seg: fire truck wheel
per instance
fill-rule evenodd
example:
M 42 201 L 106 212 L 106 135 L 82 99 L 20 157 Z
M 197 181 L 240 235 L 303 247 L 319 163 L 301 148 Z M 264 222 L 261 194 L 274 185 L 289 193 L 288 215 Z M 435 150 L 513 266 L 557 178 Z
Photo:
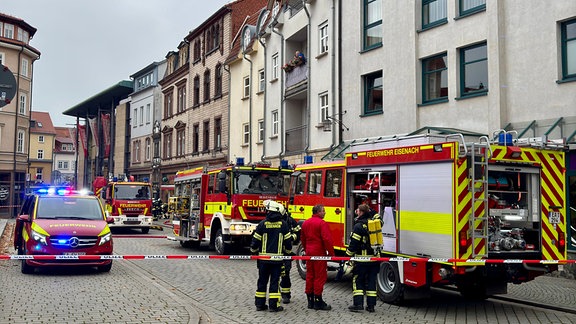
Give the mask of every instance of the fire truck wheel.
M 108 263 L 110 264 L 104 266 L 100 266 L 97 268 L 99 272 L 110 272 L 110 271 L 112 267 L 112 262 Z
M 218 230 L 214 239 L 214 248 L 218 255 L 226 255 L 230 249 L 228 244 L 225 243 L 224 240 L 222 229 L 218 229 Z
M 306 261 L 302 260 L 296 260 L 296 266 L 299 274 L 301 278 L 305 280 L 306 278 Z M 301 244 L 299 244 L 297 250 L 296 254 L 299 256 L 304 256 L 305 254 L 304 248 L 303 248 Z
M 149 227 L 143 227 L 141 230 L 143 234 L 148 234 L 150 229 Z
M 22 260 L 21 261 L 21 273 L 26 274 L 30 274 L 34 272 L 34 267 L 27 264 L 25 259 L 24 259 Z M 22 245 L 22 243 L 18 249 L 18 255 L 25 255 L 26 253 Z
M 404 295 L 404 285 L 400 281 L 399 271 L 396 262 L 382 262 L 377 278 L 377 289 L 378 295 L 384 302 L 396 304 L 402 302 Z

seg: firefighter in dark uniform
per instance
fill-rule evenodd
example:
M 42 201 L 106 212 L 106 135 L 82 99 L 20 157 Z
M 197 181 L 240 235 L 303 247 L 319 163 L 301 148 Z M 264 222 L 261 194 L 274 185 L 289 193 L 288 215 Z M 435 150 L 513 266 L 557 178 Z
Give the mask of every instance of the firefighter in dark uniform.
M 374 312 L 377 298 L 376 281 L 380 266 L 380 262 L 376 261 L 355 261 L 353 272 L 353 305 L 349 306 L 349 310 L 355 312 L 359 312 L 363 310 L 363 306 L 364 294 L 366 294 L 366 310 L 369 312 Z M 373 249 L 370 243 L 370 234 L 368 228 L 368 220 L 373 219 L 379 219 L 379 215 L 372 210 L 366 204 L 362 204 L 355 210 L 357 217 L 350 239 L 350 243 L 346 251 L 348 256 L 375 257 L 380 257 L 379 251 Z
M 271 257 L 284 255 L 291 252 L 292 246 L 292 234 L 287 224 L 282 219 L 285 209 L 283 205 L 277 202 L 270 200 L 263 202 L 267 212 L 266 218 L 259 223 L 254 232 L 250 250 L 254 254 Z M 270 280 L 269 295 L 269 303 L 270 311 L 275 312 L 282 311 L 283 307 L 279 305 L 281 296 L 279 288 L 279 284 L 283 263 L 283 258 L 277 259 L 257 259 L 257 265 L 259 272 L 255 297 L 256 310 L 260 311 L 268 309 L 266 302 L 266 294 L 268 283 Z
M 281 274 L 280 289 L 283 304 L 287 304 L 290 303 L 291 295 L 291 284 L 290 273 L 292 265 L 292 260 L 286 259 L 288 260 L 284 260 L 284 264 L 283 269 Z M 301 228 L 297 221 L 293 219 L 288 211 L 284 212 L 283 219 L 287 224 L 292 234 L 292 244 L 294 245 L 298 243 Z M 288 255 L 292 256 L 296 254 L 290 252 Z

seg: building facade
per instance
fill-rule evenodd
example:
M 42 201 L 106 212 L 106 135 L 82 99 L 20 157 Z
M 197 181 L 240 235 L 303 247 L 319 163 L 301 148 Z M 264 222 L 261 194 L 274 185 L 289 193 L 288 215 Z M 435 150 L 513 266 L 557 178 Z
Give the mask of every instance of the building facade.
M 22 201 L 25 190 L 28 167 L 29 137 L 29 131 L 31 104 L 32 99 L 33 69 L 34 62 L 40 58 L 40 52 L 30 45 L 30 41 L 36 32 L 36 28 L 19 18 L 0 13 L 0 63 L 8 69 L 3 76 L 0 94 L 2 101 L 0 108 L 0 216 L 15 216 Z M 6 83 L 4 78 L 8 78 L 12 81 Z M 10 94 L 14 95 L 10 98 Z
M 27 178 L 30 185 L 45 184 L 52 185 L 52 172 L 54 148 L 56 135 L 56 131 L 54 127 L 49 113 L 45 112 L 31 111 L 29 151 L 29 165 Z
M 229 114 L 228 109 L 235 104 L 229 101 L 229 84 L 230 76 L 224 64 L 229 55 L 233 37 L 237 34 L 247 15 L 255 12 L 266 4 L 266 0 L 239 0 L 225 5 L 188 34 L 180 44 L 177 51 L 170 51 L 166 57 L 167 63 L 167 71 L 160 83 L 164 97 L 164 104 L 162 126 L 162 138 L 161 149 L 163 186 L 169 188 L 177 171 L 200 166 L 220 166 L 229 163 Z
M 52 183 L 55 185 L 69 185 L 76 186 L 76 161 L 77 159 L 75 147 L 75 128 L 63 127 L 58 127 L 54 127 L 56 134 L 54 143 L 52 173 Z
M 133 176 L 138 181 L 153 182 L 153 173 L 154 143 L 153 132 L 154 124 L 161 121 L 161 113 L 163 98 L 158 81 L 163 78 L 166 67 L 166 61 L 152 63 L 131 76 L 134 83 L 134 91 L 130 96 L 130 131 L 131 137 L 129 174 Z

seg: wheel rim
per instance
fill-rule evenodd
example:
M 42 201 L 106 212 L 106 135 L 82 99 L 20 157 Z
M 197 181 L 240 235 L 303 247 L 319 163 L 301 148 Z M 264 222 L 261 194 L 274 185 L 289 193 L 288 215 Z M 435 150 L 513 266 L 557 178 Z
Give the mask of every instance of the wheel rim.
M 395 271 L 394 270 L 390 264 L 384 263 L 380 271 L 382 275 L 378 276 L 379 285 L 381 288 L 385 293 L 389 293 L 393 291 L 396 285 L 396 280 L 397 280 Z
M 220 234 L 221 235 L 217 235 L 215 239 L 215 250 L 220 254 L 224 253 L 223 252 L 223 250 L 224 244 L 222 235 Z

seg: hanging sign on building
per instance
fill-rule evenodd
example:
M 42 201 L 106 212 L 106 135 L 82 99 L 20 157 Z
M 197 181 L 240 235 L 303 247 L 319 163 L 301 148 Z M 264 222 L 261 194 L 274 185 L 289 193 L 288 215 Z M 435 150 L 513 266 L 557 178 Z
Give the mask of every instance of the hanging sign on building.
M 17 86 L 16 80 L 13 74 L 8 67 L 4 66 L 5 65 L 0 65 L 0 108 L 1 108 L 10 103 L 16 94 Z

